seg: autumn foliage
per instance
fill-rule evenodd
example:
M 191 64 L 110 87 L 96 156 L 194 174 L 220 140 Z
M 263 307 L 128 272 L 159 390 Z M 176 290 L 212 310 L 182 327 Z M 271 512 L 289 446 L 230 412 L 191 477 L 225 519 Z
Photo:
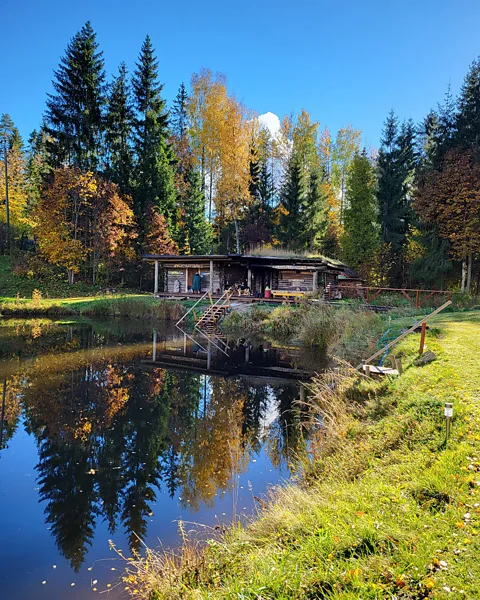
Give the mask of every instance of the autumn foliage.
M 34 215 L 35 226 L 34 230 L 40 251 L 46 260 L 67 270 L 70 284 L 81 270 L 90 271 L 94 283 L 100 263 L 112 268 L 121 256 L 132 259 L 133 253 L 132 243 L 136 236 L 133 213 L 129 198 L 120 196 L 117 186 L 91 173 L 82 173 L 79 169 L 63 167 L 54 170 L 51 182 L 46 188 L 36 208 Z
M 437 225 L 441 236 L 449 240 L 451 253 L 455 259 L 463 261 L 465 267 L 462 288 L 471 284 L 465 282 L 467 266 L 468 265 L 468 279 L 471 279 L 472 256 L 480 251 L 480 165 L 475 159 L 474 150 L 454 150 L 447 152 L 441 170 L 428 172 L 420 181 L 416 195 L 415 206 L 417 212 L 426 222 Z

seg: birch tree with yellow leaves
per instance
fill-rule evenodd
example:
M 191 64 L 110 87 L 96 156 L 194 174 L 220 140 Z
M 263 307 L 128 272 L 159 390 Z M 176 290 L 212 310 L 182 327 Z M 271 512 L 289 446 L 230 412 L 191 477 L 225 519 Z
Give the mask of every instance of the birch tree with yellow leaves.
M 0 221 L 6 224 L 8 231 L 11 227 L 18 232 L 23 232 L 28 229 L 29 221 L 26 213 L 28 194 L 27 196 L 26 160 L 23 149 L 23 142 L 18 130 L 8 115 L 2 115 L 0 122 L 0 147 L 1 151 L 0 172 L 1 189 L 0 196 Z

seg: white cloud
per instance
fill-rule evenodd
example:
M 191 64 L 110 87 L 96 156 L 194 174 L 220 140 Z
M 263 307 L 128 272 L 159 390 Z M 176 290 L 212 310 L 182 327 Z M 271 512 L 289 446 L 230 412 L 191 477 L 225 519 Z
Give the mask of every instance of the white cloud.
M 275 114 L 271 112 L 268 112 L 258 116 L 258 120 L 260 124 L 268 129 L 273 137 L 277 136 L 280 130 L 280 121 L 279 117 Z

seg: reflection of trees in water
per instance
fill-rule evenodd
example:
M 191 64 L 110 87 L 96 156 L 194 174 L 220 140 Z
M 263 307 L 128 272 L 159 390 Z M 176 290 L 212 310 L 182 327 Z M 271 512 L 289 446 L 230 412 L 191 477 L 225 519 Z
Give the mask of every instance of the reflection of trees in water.
M 99 499 L 94 477 L 89 474 L 92 464 L 92 445 L 78 440 L 69 445 L 51 443 L 46 434 L 39 439 L 39 463 L 38 468 L 41 500 L 46 502 L 45 510 L 46 520 L 50 525 L 60 551 L 70 563 L 74 570 L 78 571 L 83 563 L 87 552 L 87 546 L 91 544 L 94 533 L 95 521 L 100 512 Z
M 232 477 L 243 470 L 248 462 L 249 447 L 244 444 L 242 411 L 247 394 L 241 382 L 233 379 L 209 378 L 208 385 L 209 393 L 204 404 L 202 414 L 195 428 L 194 435 L 186 439 L 181 458 L 180 475 L 182 482 L 182 504 L 197 510 L 202 503 L 213 507 L 216 492 L 224 493 L 229 488 Z
M 266 436 L 267 447 L 271 462 L 275 468 L 279 468 L 285 462 L 289 470 L 293 470 L 300 456 L 305 448 L 305 440 L 303 435 L 302 420 L 302 410 L 299 403 L 302 384 L 296 382 L 284 383 L 274 387 L 274 395 L 277 406 L 278 413 L 278 417 L 269 425 Z
M 59 549 L 75 569 L 79 569 L 92 542 L 96 521 L 104 519 L 112 535 L 120 522 L 125 529 L 131 548 L 136 548 L 146 534 L 148 519 L 161 487 L 172 497 L 180 490 L 183 505 L 195 510 L 203 503 L 212 506 L 217 493 L 225 493 L 241 471 L 245 469 L 251 454 L 261 448 L 263 424 L 272 394 L 276 397 L 280 413 L 277 434 L 286 439 L 273 441 L 273 428 L 268 438 L 275 464 L 290 456 L 298 418 L 289 414 L 297 385 L 274 387 L 257 385 L 240 378 L 226 379 L 160 369 L 143 369 L 138 359 L 143 356 L 143 346 L 133 345 L 130 349 L 126 347 L 91 350 L 58 356 L 40 356 L 26 371 L 26 375 L 8 382 L 9 409 L 14 406 L 17 421 L 20 402 L 24 409 L 26 429 L 36 435 L 39 446 L 38 478 L 47 521 L 51 526 Z
M 246 395 L 243 407 L 243 419 L 242 432 L 244 437 L 248 437 L 254 452 L 258 452 L 262 444 L 262 428 L 267 412 L 269 399 L 270 389 L 268 385 L 258 385 L 252 386 L 247 380 L 243 380 L 243 384 L 246 389 Z
M 16 376 L 9 379 L 4 378 L 0 385 L 0 440 L 0 450 L 7 448 L 7 444 L 14 435 L 17 429 L 21 412 L 20 395 L 22 387 L 22 380 L 21 376 Z

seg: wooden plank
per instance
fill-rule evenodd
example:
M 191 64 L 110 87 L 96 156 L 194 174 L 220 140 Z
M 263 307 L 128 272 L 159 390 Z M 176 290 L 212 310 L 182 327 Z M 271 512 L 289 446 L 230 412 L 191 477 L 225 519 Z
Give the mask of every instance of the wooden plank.
M 399 370 L 387 367 L 381 367 L 367 364 L 362 366 L 363 371 L 368 375 L 375 374 L 380 375 L 399 376 Z

